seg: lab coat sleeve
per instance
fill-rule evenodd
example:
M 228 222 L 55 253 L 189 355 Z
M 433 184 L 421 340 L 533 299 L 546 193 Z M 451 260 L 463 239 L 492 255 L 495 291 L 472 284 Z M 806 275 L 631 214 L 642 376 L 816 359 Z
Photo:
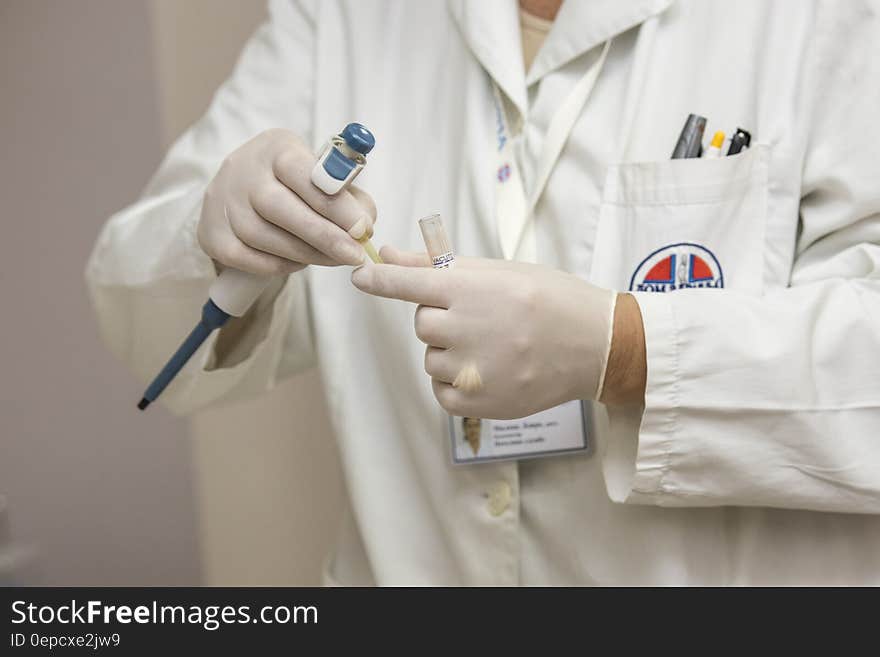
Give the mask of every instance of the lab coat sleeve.
M 268 19 L 248 42 L 231 76 L 219 89 L 205 115 L 174 144 L 138 202 L 114 215 L 103 228 L 87 266 L 86 277 L 102 334 L 109 347 L 146 383 L 156 374 L 198 320 L 215 274 L 213 263 L 197 244 L 196 231 L 204 190 L 227 154 L 257 134 L 269 128 L 288 128 L 311 142 L 314 32 L 311 10 L 303 1 L 271 0 Z M 259 315 L 227 362 L 219 362 L 214 352 L 217 332 L 207 341 L 160 398 L 174 412 L 185 413 L 216 401 L 251 396 L 270 388 L 284 374 L 305 368 L 313 362 L 313 346 L 309 326 L 307 298 L 308 272 L 299 272 L 271 287 L 249 312 Z
M 880 27 L 875 4 L 862 3 L 852 12 L 833 2 L 819 18 L 812 75 L 812 120 L 802 176 L 801 223 L 789 288 L 768 289 L 762 297 L 712 290 L 636 295 L 643 316 L 647 349 L 647 388 L 637 445 L 609 452 L 631 454 L 629 468 L 605 462 L 607 490 L 614 501 L 667 506 L 759 506 L 853 513 L 880 513 L 880 172 L 876 123 L 880 101 L 880 51 L 876 45 Z M 609 471 L 627 474 L 608 477 Z

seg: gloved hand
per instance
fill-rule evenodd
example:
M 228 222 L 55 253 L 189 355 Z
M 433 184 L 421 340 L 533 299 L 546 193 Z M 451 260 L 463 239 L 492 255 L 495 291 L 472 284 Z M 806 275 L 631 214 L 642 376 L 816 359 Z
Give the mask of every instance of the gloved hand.
M 415 316 L 416 336 L 427 345 L 424 370 L 431 376 L 434 393 L 441 406 L 452 415 L 498 419 L 520 418 L 573 399 L 597 399 L 601 394 L 612 337 L 612 325 L 617 294 L 560 271 L 537 265 L 509 261 L 456 257 L 454 269 L 436 270 L 430 267 L 427 255 L 400 252 L 385 246 L 380 254 L 387 264 L 357 268 L 352 274 L 352 283 L 366 293 L 418 303 Z M 459 373 L 474 365 L 482 382 L 476 390 L 466 390 Z
M 310 264 L 329 265 L 357 265 L 363 262 L 364 250 L 356 240 L 365 234 L 372 235 L 376 212 L 372 199 L 363 191 L 351 187 L 334 196 L 325 194 L 311 183 L 310 175 L 317 157 L 298 137 L 286 130 L 274 129 L 263 132 L 230 154 L 206 190 L 197 235 L 202 249 L 218 263 L 245 271 L 267 275 L 290 273 Z

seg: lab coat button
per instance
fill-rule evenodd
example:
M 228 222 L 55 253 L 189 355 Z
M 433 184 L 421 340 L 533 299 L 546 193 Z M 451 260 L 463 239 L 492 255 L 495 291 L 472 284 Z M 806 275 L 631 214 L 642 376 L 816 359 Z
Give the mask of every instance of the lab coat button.
M 488 509 L 490 514 L 497 517 L 506 511 L 509 507 L 511 499 L 511 486 L 506 482 L 502 481 L 495 484 L 488 493 Z

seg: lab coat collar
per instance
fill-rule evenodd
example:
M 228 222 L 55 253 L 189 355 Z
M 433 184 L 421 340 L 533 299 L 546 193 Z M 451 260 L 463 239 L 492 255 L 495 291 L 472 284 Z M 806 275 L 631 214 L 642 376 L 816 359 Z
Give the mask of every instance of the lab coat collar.
M 499 87 L 524 116 L 527 112 L 527 86 L 612 37 L 625 31 L 666 10 L 674 0 L 565 0 L 548 36 L 526 76 L 523 70 L 520 27 L 517 0 L 449 0 L 450 11 L 469 47 Z
M 468 46 L 497 85 L 516 107 L 521 115 L 526 115 L 527 101 L 517 0 L 449 0 L 449 9 Z
M 626 31 L 668 8 L 673 0 L 566 0 L 562 5 L 545 42 L 533 62 L 525 81 L 527 86 L 533 84 L 549 73 L 611 38 Z

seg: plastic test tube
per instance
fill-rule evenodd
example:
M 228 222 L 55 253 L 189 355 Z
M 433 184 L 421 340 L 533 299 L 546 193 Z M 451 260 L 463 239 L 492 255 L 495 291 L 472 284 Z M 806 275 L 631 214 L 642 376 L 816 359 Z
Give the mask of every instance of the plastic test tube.
M 419 224 L 426 247 L 434 268 L 436 269 L 453 268 L 455 260 L 453 252 L 441 219 L 438 213 L 419 220 Z M 458 388 L 467 394 L 481 389 L 483 385 L 479 369 L 473 361 L 468 361 L 461 369 L 452 383 L 453 387 Z
M 434 214 L 419 220 L 419 224 L 425 245 L 432 262 L 433 268 L 452 268 L 454 264 L 454 255 L 443 224 L 439 214 Z

